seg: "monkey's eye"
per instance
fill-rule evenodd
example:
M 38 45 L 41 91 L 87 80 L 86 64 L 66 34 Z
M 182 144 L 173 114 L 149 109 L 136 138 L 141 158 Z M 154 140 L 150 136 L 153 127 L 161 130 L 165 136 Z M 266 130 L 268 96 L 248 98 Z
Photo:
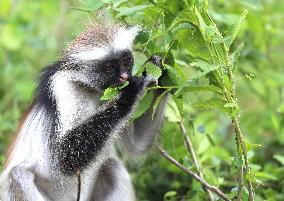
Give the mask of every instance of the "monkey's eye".
M 125 67 L 131 67 L 133 64 L 133 60 L 131 56 L 132 55 L 126 55 L 123 57 L 122 58 L 120 61 L 120 64 Z
M 115 62 L 111 61 L 107 61 L 104 65 L 104 67 L 106 71 L 106 72 L 110 72 L 117 67 L 117 64 Z

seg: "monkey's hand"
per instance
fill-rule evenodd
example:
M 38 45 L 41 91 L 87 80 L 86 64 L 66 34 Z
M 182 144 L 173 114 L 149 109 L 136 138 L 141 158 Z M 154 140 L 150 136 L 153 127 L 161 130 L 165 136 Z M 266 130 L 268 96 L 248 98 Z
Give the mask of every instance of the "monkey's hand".
M 137 88 L 138 92 L 137 90 L 138 93 L 139 89 L 143 91 L 144 90 L 148 87 L 156 85 L 157 81 L 155 78 L 149 75 L 145 75 L 147 76 L 135 77 L 137 76 L 132 76 L 129 80 L 129 87 L 132 87 Z
M 133 76 L 129 78 L 129 83 L 126 87 L 121 90 L 120 98 L 118 99 L 118 103 L 130 107 L 132 107 L 139 98 L 140 97 L 142 97 L 145 92 L 146 88 L 156 83 L 155 79 L 149 76 L 143 76 L 139 77 Z
M 158 80 L 153 77 L 149 75 L 147 75 L 144 80 L 145 85 L 146 87 L 150 87 L 156 85 L 158 81 Z

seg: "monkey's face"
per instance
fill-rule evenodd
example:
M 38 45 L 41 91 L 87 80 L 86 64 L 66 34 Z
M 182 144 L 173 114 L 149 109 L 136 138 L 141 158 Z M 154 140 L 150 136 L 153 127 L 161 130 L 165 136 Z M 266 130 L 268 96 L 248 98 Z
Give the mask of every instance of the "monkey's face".
M 103 90 L 111 86 L 115 86 L 126 82 L 131 75 L 132 68 L 134 63 L 134 60 L 132 54 L 129 50 L 125 50 L 118 53 L 108 55 L 102 59 L 93 61 L 89 61 L 80 65 L 84 66 L 81 72 L 85 74 L 89 83 L 84 83 L 86 84 Z
M 131 74 L 133 63 L 133 58 L 131 51 L 132 44 L 136 36 L 140 30 L 140 26 L 128 27 L 120 24 L 112 23 L 95 23 L 90 25 L 90 27 L 80 34 L 69 46 L 66 50 L 65 55 L 74 64 L 75 68 L 84 80 L 78 80 L 91 87 L 103 90 L 108 87 L 118 85 L 126 82 Z

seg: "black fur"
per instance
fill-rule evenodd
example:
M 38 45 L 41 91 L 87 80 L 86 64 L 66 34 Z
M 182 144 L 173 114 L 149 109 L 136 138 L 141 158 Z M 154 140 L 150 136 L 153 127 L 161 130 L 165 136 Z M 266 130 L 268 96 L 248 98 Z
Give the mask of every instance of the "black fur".
M 56 109 L 56 103 L 54 97 L 53 98 L 50 84 L 51 86 L 51 80 L 50 80 L 53 75 L 60 70 L 63 63 L 62 61 L 57 61 L 57 62 L 51 65 L 46 67 L 42 72 L 39 79 L 38 84 L 35 95 L 35 102 L 39 104 L 44 107 L 47 111 L 50 111 L 50 113 L 54 113 Z
M 118 124 L 131 110 L 137 98 L 138 93 L 142 90 L 144 78 L 131 77 L 129 80 L 129 85 L 122 90 L 120 98 L 108 108 L 92 117 L 82 124 L 69 131 L 63 139 L 59 139 L 56 133 L 58 125 L 58 116 L 56 100 L 53 94 L 52 94 L 51 79 L 54 74 L 64 68 L 66 61 L 58 61 L 44 69 L 40 77 L 35 96 L 34 102 L 46 109 L 49 123 L 50 140 L 49 138 L 52 156 L 55 166 L 52 168 L 60 168 L 61 172 L 67 175 L 75 174 L 77 171 L 81 171 L 95 158 L 105 145 L 105 144 L 113 130 Z
M 46 116 L 45 119 L 48 123 L 49 121 L 47 128 L 45 128 L 46 130 L 49 134 L 49 143 L 51 147 L 55 137 L 56 129 L 58 122 L 58 115 L 56 101 L 53 95 L 52 96 L 51 80 L 52 76 L 62 69 L 62 67 L 65 63 L 65 61 L 58 61 L 46 67 L 41 73 L 39 78 L 37 87 L 35 93 L 35 97 L 33 103 L 33 105 L 37 105 L 39 109 L 40 108 L 44 108 L 46 112 Z
M 121 73 L 127 73 L 129 77 L 130 75 L 131 77 L 132 66 L 133 68 L 134 60 L 132 54 L 130 51 L 124 51 L 120 52 L 111 54 L 111 56 L 106 56 L 103 60 L 95 61 L 91 61 L 88 66 L 90 71 L 89 73 L 91 81 L 93 77 L 94 79 L 94 83 L 98 86 L 95 86 L 103 90 L 111 86 L 115 86 L 121 84 L 120 77 Z M 99 78 L 99 82 L 95 79 L 98 78 Z
M 72 130 L 60 141 L 58 141 L 59 153 L 59 157 L 58 155 L 60 169 L 64 174 L 69 175 L 73 175 L 78 171 L 82 171 L 99 153 L 101 151 L 110 135 L 118 124 L 124 117 L 130 113 L 131 109 L 137 98 L 137 96 L 142 89 L 143 85 L 143 78 L 137 78 L 133 77 L 130 81 L 130 84 L 122 91 L 121 96 L 117 101 L 108 108 L 92 117 L 82 124 L 78 126 Z

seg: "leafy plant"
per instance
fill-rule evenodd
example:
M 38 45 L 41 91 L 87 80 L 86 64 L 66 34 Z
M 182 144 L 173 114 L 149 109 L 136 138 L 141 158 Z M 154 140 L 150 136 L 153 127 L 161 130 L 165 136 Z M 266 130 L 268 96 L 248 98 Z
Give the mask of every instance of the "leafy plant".
M 197 158 L 183 123 L 184 119 L 183 112 L 184 94 L 180 92 L 191 87 L 198 87 L 197 92 L 203 89 L 216 88 L 218 92 L 213 95 L 214 97 L 198 103 L 195 107 L 202 109 L 222 111 L 230 117 L 235 130 L 236 136 L 237 158 L 244 162 L 238 163 L 237 169 L 238 175 L 236 199 L 241 201 L 244 188 L 244 182 L 247 182 L 247 187 L 249 195 L 249 200 L 254 200 L 254 192 L 252 183 L 256 180 L 249 166 L 247 150 L 242 132 L 239 123 L 239 108 L 235 91 L 235 84 L 233 70 L 236 65 L 242 49 L 243 43 L 234 51 L 230 51 L 231 47 L 239 32 L 247 14 L 247 9 L 243 12 L 239 20 L 231 27 L 226 36 L 221 33 L 208 13 L 208 1 L 190 1 L 181 3 L 186 7 L 181 14 L 176 17 L 171 16 L 167 16 L 168 12 L 163 0 L 156 3 L 151 1 L 152 5 L 141 5 L 127 9 L 113 8 L 110 10 L 118 13 L 115 17 L 127 16 L 131 13 L 138 10 L 150 8 L 161 14 L 162 18 L 162 32 L 157 31 L 153 33 L 154 37 L 149 36 L 147 43 L 156 42 L 158 35 L 163 40 L 164 46 L 162 65 L 163 72 L 155 65 L 147 63 L 146 67 L 140 67 L 139 69 L 144 68 L 148 74 L 158 79 L 162 74 L 166 74 L 159 85 L 149 89 L 153 90 L 159 88 L 164 88 L 167 92 L 171 94 L 171 98 L 179 113 L 177 122 L 180 124 L 189 153 L 192 157 L 197 170 L 197 174 L 203 182 L 203 175 Z M 189 52 L 189 55 L 182 55 L 191 58 L 190 66 L 196 69 L 197 72 L 190 76 L 186 76 L 186 72 L 173 61 L 181 54 L 173 51 L 178 48 L 192 51 L 192 45 L 195 49 L 195 52 Z M 203 189 L 207 194 L 209 200 L 214 200 L 212 193 L 213 191 L 225 200 L 230 200 L 224 193 L 218 194 L 219 190 L 214 191 L 203 184 Z M 196 81 L 204 77 L 209 81 L 207 85 L 194 85 L 190 83 Z M 172 55 L 172 65 L 167 65 L 164 62 L 168 55 Z M 157 100 L 153 108 L 154 113 L 160 99 L 166 93 L 163 93 Z M 214 141 L 211 136 L 207 134 L 208 141 L 215 146 Z M 160 148 L 162 154 L 168 159 L 170 158 L 163 149 Z M 141 107 L 145 108 L 146 101 L 142 101 Z M 114 93 L 108 89 L 104 94 Z M 174 45 L 177 40 L 179 44 L 175 48 Z M 169 160 L 178 166 L 173 160 Z M 191 43 L 190 47 L 187 43 Z M 202 49 L 203 54 L 200 53 Z M 184 78 L 183 80 L 178 78 Z
M 151 87 L 138 108 L 135 117 L 139 117 L 150 107 L 153 96 L 152 90 L 163 88 L 169 97 L 165 113 L 165 121 L 161 129 L 160 150 L 168 160 L 164 160 L 155 150 L 147 160 L 141 162 L 141 169 L 130 163 L 129 168 L 132 172 L 139 200 L 216 200 L 218 195 L 225 199 L 250 200 L 284 200 L 283 165 L 284 123 L 283 68 L 284 59 L 282 55 L 283 43 L 283 14 L 284 2 L 273 0 L 269 1 L 263 0 L 250 1 L 236 0 L 231 1 L 213 0 L 183 0 L 179 1 L 165 0 L 97 0 L 29 2 L 24 0 L 16 4 L 3 0 L 0 9 L 0 78 L 1 82 L 0 89 L 0 152 L 4 152 L 11 136 L 21 115 L 30 102 L 35 84 L 31 81 L 43 66 L 56 58 L 57 50 L 62 49 L 64 41 L 73 37 L 72 33 L 81 31 L 80 19 L 92 16 L 96 17 L 98 10 L 102 10 L 112 17 L 129 25 L 140 24 L 145 28 L 137 37 L 134 48 L 135 54 L 135 62 L 134 75 L 140 75 L 143 71 L 157 78 L 161 76 L 159 85 Z M 149 63 L 143 64 L 154 55 L 162 56 L 162 68 L 157 68 Z M 118 88 L 107 91 L 103 99 L 110 99 L 116 95 Z M 159 97 L 153 107 L 154 112 L 161 97 Z M 0 161 L 4 161 L 3 154 Z

